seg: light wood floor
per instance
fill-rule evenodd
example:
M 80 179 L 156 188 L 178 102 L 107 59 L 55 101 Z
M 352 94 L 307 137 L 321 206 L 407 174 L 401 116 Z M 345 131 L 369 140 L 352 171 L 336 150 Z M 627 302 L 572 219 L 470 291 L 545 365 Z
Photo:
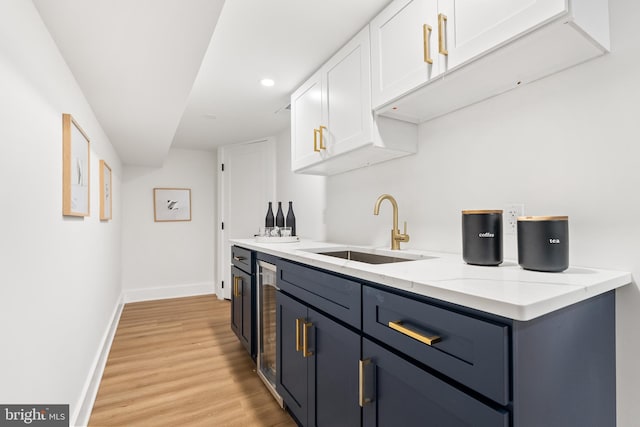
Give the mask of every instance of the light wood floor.
M 256 374 L 254 364 L 230 328 L 230 302 L 218 300 L 214 295 L 125 304 L 90 420 L 89 426 L 296 426 L 290 416 L 280 408 Z

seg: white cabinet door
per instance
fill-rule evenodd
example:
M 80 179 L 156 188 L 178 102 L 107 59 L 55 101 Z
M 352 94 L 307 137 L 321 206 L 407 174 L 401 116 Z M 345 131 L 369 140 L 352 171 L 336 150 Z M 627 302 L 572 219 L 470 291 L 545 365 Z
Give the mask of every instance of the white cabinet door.
M 326 150 L 327 156 L 337 155 L 354 149 L 373 141 L 373 118 L 371 110 L 371 95 L 369 30 L 366 28 L 357 35 L 323 66 L 325 106 L 323 116 L 323 139 Z
M 376 108 L 405 93 L 425 83 L 442 72 L 439 63 L 442 55 L 438 54 L 438 33 L 437 10 L 438 2 L 434 0 L 395 0 L 370 23 L 371 39 L 372 87 L 372 105 Z
M 314 148 L 314 138 L 316 138 L 315 144 L 315 148 L 319 150 L 319 141 L 317 141 L 317 130 L 322 122 L 323 100 L 322 69 L 315 74 L 296 91 L 291 95 L 291 128 L 292 166 L 293 170 L 315 163 L 322 160 L 322 151 L 316 151 Z
M 446 30 L 446 49 L 448 53 L 445 66 L 448 70 L 488 52 L 520 35 L 541 25 L 566 12 L 567 0 L 488 0 L 484 1 L 470 0 L 438 0 L 438 13 L 447 19 L 444 23 Z

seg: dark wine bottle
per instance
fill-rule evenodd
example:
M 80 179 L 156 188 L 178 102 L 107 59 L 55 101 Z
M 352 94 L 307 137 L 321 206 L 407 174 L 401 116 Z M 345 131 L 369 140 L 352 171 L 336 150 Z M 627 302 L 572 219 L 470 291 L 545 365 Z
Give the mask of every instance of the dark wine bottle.
M 268 202 L 268 209 L 265 220 L 265 227 L 274 227 L 274 216 L 272 208 L 272 202 Z
M 296 236 L 296 220 L 294 212 L 292 206 L 292 201 L 289 201 L 288 214 L 287 212 L 286 221 L 286 227 L 290 227 L 291 229 L 291 236 Z
M 277 227 L 284 227 L 285 223 L 285 219 L 284 216 L 282 209 L 282 204 L 279 200 L 278 205 L 278 209 L 277 211 L 275 223 Z

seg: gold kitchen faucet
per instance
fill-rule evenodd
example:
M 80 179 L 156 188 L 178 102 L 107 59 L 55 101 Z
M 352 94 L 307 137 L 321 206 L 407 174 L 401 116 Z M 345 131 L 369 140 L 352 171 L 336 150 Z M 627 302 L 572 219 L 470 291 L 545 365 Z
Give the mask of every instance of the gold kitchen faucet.
M 380 206 L 383 200 L 387 199 L 392 204 L 393 210 L 393 224 L 391 232 L 391 250 L 400 250 L 400 242 L 409 242 L 409 236 L 407 233 L 407 224 L 405 220 L 404 225 L 404 233 L 400 233 L 398 226 L 398 206 L 396 201 L 392 195 L 386 194 L 382 194 L 376 201 L 374 208 L 374 215 L 379 215 Z

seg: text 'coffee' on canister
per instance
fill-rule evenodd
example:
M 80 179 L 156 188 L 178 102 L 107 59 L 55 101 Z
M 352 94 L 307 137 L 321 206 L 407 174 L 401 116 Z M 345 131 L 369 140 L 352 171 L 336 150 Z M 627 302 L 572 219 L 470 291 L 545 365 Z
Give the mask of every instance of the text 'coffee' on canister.
M 548 272 L 560 272 L 566 270 L 569 265 L 568 216 L 525 216 L 517 218 L 518 263 L 523 269 Z
M 462 217 L 463 260 L 468 264 L 488 266 L 497 266 L 503 262 L 503 241 L 502 234 L 503 225 L 502 218 L 503 210 L 462 210 Z

